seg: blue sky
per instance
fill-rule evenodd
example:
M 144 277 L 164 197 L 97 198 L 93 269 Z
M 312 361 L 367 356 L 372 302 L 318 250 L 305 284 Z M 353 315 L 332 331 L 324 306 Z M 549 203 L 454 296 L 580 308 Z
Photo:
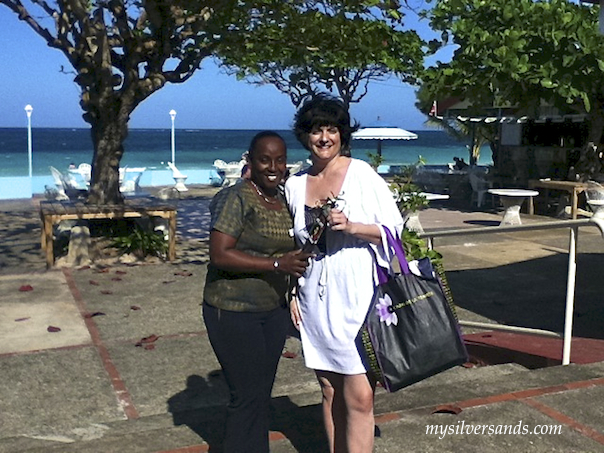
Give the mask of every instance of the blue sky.
M 295 110 L 288 97 L 271 86 L 256 87 L 222 73 L 210 59 L 206 59 L 195 75 L 183 84 L 168 84 L 141 104 L 132 115 L 130 122 L 131 128 L 171 128 L 171 120 L 168 112 L 172 109 L 177 111 L 175 128 L 209 129 L 289 129 Z M 73 75 L 59 72 L 62 65 L 67 72 L 71 67 L 61 52 L 47 47 L 43 40 L 5 6 L 0 5 L 0 81 L 0 127 L 27 127 L 27 118 L 23 107 L 28 104 L 33 105 L 32 127 L 89 127 L 81 118 L 78 87 L 73 81 Z M 415 92 L 413 87 L 403 84 L 393 76 L 388 80 L 371 84 L 368 95 L 359 103 L 351 106 L 351 114 L 363 126 L 375 121 L 379 115 L 382 120 L 409 130 L 423 130 L 426 117 L 415 108 Z M 408 12 L 407 21 L 425 38 L 433 38 L 426 24 L 417 22 L 414 14 Z M 415 5 L 421 5 L 424 1 L 416 0 Z

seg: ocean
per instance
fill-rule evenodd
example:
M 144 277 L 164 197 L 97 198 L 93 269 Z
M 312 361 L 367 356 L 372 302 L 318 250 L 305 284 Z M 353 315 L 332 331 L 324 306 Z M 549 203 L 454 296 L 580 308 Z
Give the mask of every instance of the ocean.
M 188 183 L 209 183 L 215 159 L 220 159 L 226 162 L 239 160 L 257 130 L 237 130 L 175 129 L 175 163 L 179 170 L 189 176 Z M 53 185 L 49 165 L 64 171 L 71 164 L 92 163 L 93 147 L 89 129 L 52 128 L 32 128 L 32 186 L 30 190 L 34 193 L 43 193 L 45 185 Z M 147 167 L 141 182 L 141 186 L 170 184 L 171 174 L 167 168 L 167 162 L 171 161 L 171 129 L 131 129 L 124 145 L 125 151 L 120 166 L 135 167 Z M 407 141 L 388 140 L 382 142 L 382 154 L 385 160 L 384 165 L 403 165 L 415 162 L 421 154 L 428 165 L 444 165 L 453 161 L 454 156 L 462 157 L 468 162 L 467 143 L 457 141 L 441 130 L 417 131 L 418 139 Z M 29 173 L 27 128 L 0 128 L 0 198 L 13 197 L 15 180 L 27 177 Z M 290 130 L 278 131 L 284 138 L 288 147 L 288 161 L 293 163 L 308 158 L 308 152 L 297 141 Z M 377 150 L 377 140 L 352 140 L 352 156 L 368 161 L 368 154 Z M 480 165 L 488 165 L 492 163 L 488 147 L 480 158 Z

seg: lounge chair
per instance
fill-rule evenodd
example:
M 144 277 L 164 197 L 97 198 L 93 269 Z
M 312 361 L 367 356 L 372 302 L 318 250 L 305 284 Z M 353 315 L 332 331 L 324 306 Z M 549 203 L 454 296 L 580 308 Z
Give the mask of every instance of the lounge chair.
M 235 184 L 241 177 L 241 173 L 246 161 L 243 159 L 238 162 L 232 161 L 234 162 L 227 163 L 220 159 L 216 159 L 213 164 L 213 165 L 218 173 L 223 179 L 222 186 L 229 186 Z
M 83 196 L 88 192 L 79 188 L 74 178 L 64 174 L 54 167 L 53 166 L 49 166 L 50 171 L 56 187 L 56 194 L 53 194 L 56 200 L 64 200 L 75 199 Z
M 305 162 L 303 161 L 298 161 L 296 162 L 291 164 L 287 164 L 288 176 L 290 175 L 294 175 L 301 171 L 305 166 Z
M 125 168 L 120 168 L 120 192 L 126 195 L 130 195 L 137 194 L 141 192 L 140 184 L 140 180 L 143 174 L 147 167 L 128 168 L 124 167 Z

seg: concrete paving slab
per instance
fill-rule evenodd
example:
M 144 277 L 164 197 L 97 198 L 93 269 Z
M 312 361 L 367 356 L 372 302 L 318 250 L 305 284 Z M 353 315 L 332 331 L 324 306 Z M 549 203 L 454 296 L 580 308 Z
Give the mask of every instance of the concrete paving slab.
M 91 339 L 88 331 L 61 272 L 49 272 L 18 275 L 10 275 L 0 276 L 0 354 L 48 349 L 86 344 L 91 344 Z M 49 328 L 57 328 L 61 330 L 49 332 Z M 32 289 L 27 291 L 19 291 L 27 287 Z
M 381 426 L 382 437 L 376 440 L 375 452 L 386 453 L 399 453 L 403 444 L 405 452 L 416 453 L 433 453 L 446 451 L 475 453 L 494 452 L 557 452 L 561 453 L 580 452 L 595 452 L 601 450 L 602 445 L 565 426 L 559 428 L 561 434 L 541 434 L 541 429 L 549 430 L 552 425 L 555 432 L 560 424 L 536 410 L 528 408 L 523 402 L 507 402 L 465 409 L 460 414 L 436 414 L 426 415 L 404 414 L 401 419 Z M 438 429 L 439 434 L 427 434 L 428 426 L 433 426 L 434 430 Z M 442 436 L 442 430 L 453 433 Z M 484 425 L 486 434 L 481 434 Z M 392 442 L 397 438 L 401 442 Z M 504 434 L 507 427 L 508 434 Z M 468 434 L 471 426 L 472 432 Z
M 604 433 L 604 406 L 598 402 L 604 401 L 604 388 L 600 387 L 571 390 L 567 392 L 549 395 L 534 399 L 547 406 L 541 410 L 550 412 L 550 416 L 556 419 L 565 420 L 559 415 L 562 414 L 570 419 L 565 422 L 585 427 L 599 433 Z M 600 439 L 604 439 L 604 434 L 600 434 Z
M 27 437 L 69 440 L 79 438 L 78 429 L 88 429 L 95 424 L 124 419 L 124 413 L 117 400 L 109 379 L 96 350 L 90 346 L 60 350 L 44 351 L 33 354 L 25 354 L 3 357 L 0 361 L 0 396 L 0 431 L 3 437 Z
M 220 367 L 205 336 L 168 338 L 160 337 L 154 344 L 154 348 L 150 350 L 127 343 L 108 347 L 112 359 L 140 417 L 169 412 L 170 413 L 186 410 L 223 405 L 228 401 L 228 391 L 220 372 Z
M 138 339 L 153 335 L 168 335 L 189 332 L 195 333 L 205 330 L 201 316 L 201 304 L 206 267 L 199 265 L 167 265 L 148 265 L 125 267 L 121 266 L 104 268 L 102 272 L 93 268 L 67 271 L 77 286 L 81 302 L 89 313 L 99 312 L 105 314 L 94 318 L 102 338 L 117 341 Z

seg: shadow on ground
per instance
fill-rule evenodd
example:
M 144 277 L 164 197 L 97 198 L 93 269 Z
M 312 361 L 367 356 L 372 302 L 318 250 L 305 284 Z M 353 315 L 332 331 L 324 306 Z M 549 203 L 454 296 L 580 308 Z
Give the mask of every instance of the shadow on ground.
M 216 370 L 209 373 L 206 378 L 198 375 L 188 376 L 186 389 L 171 397 L 168 401 L 168 411 L 172 414 L 174 426 L 180 426 L 185 425 L 200 437 L 200 442 L 205 441 L 208 445 L 208 451 L 212 453 L 221 453 L 222 447 L 224 422 L 226 415 L 226 402 L 228 398 L 228 389 L 220 370 Z M 299 453 L 327 453 L 327 441 L 324 435 L 321 408 L 318 404 L 300 407 L 291 401 L 289 397 L 284 396 L 271 399 L 272 413 L 270 430 L 282 433 Z
M 568 261 L 568 254 L 557 254 L 551 256 L 504 265 L 496 268 L 448 271 L 447 276 L 456 305 L 502 324 L 550 330 L 560 332 L 564 330 Z M 575 314 L 573 335 L 577 337 L 604 339 L 604 334 L 601 323 L 604 316 L 602 273 L 604 266 L 604 255 L 600 253 L 583 253 L 578 255 L 575 294 Z M 511 284 L 515 290 L 510 291 Z M 508 295 L 514 293 L 513 298 Z

